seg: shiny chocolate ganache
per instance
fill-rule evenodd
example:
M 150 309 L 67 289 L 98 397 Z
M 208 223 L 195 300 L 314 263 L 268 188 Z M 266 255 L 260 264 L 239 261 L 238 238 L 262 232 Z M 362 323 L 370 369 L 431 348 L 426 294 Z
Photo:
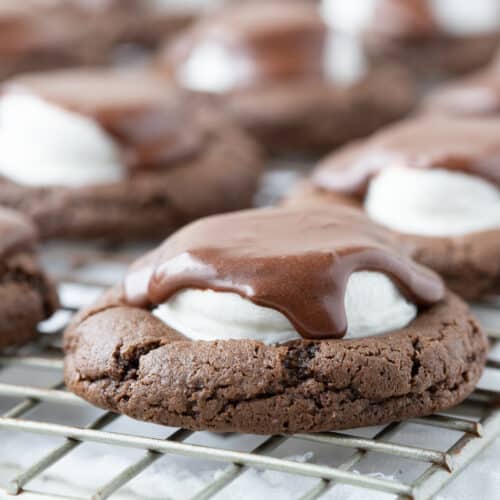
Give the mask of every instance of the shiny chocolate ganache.
M 302 337 L 309 339 L 341 338 L 346 334 L 347 326 L 344 299 L 347 282 L 352 273 L 364 270 L 377 271 L 388 275 L 405 296 L 420 307 L 426 307 L 442 299 L 444 292 L 443 284 L 438 276 L 412 261 L 386 230 L 373 224 L 358 210 L 344 207 L 332 208 L 275 208 L 251 210 L 206 218 L 186 226 L 165 241 L 161 246 L 132 265 L 124 281 L 125 296 L 128 303 L 140 307 L 153 307 L 167 301 L 177 292 L 186 288 L 209 289 L 236 293 L 258 305 L 275 309 L 287 317 Z
M 324 159 L 313 174 L 313 181 L 320 188 L 363 197 L 366 192 L 370 179 L 385 167 L 398 166 L 425 169 L 436 168 L 467 173 L 484 179 L 500 187 L 500 118 L 473 118 L 427 115 L 401 122 L 375 134 L 371 138 L 350 145 Z

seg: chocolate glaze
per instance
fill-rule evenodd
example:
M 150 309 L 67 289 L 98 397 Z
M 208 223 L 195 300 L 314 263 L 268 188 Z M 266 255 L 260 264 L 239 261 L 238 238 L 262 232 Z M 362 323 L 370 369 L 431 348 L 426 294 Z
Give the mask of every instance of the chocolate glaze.
M 8 257 L 11 254 L 20 251 L 33 251 L 37 240 L 37 233 L 34 224 L 26 217 L 17 212 L 4 208 L 0 208 L 0 258 Z
M 28 75 L 10 80 L 4 87 L 4 92 L 25 92 L 34 94 L 58 106 L 88 117 L 94 120 L 115 139 L 123 155 L 123 162 L 131 168 L 138 168 L 164 166 L 170 163 L 195 154 L 202 148 L 204 140 L 203 131 L 197 122 L 194 109 L 190 104 L 185 93 L 146 71 L 122 71 L 102 69 L 75 69 Z
M 389 275 L 408 298 L 420 306 L 427 306 L 440 300 L 444 293 L 443 284 L 437 275 L 415 263 L 396 245 L 390 233 L 370 222 L 359 210 L 343 207 L 333 209 L 323 208 L 276 208 L 244 211 L 226 215 L 206 218 L 185 227 L 168 239 L 158 248 L 131 266 L 124 283 L 126 299 L 131 305 L 147 307 L 164 302 L 182 288 L 196 288 L 235 292 L 257 304 L 278 310 L 286 316 L 304 338 L 318 339 L 343 337 L 347 328 L 344 300 L 345 290 L 349 276 L 355 271 L 366 270 L 378 271 Z
M 459 171 L 483 178 L 488 181 L 500 186 L 500 118 L 467 118 L 425 115 L 395 125 L 373 135 L 370 139 L 350 145 L 331 155 L 321 162 L 313 175 L 313 182 L 321 188 L 358 196 L 364 195 L 368 186 L 370 178 L 385 167 L 395 165 L 416 168 L 438 168 Z
M 168 47 L 163 56 L 167 64 L 177 68 L 187 60 L 196 48 L 207 43 L 218 46 L 233 60 L 233 67 L 245 68 L 244 74 L 235 86 L 246 86 L 261 82 L 293 77 L 312 76 L 320 76 L 323 71 L 323 56 L 327 33 L 327 28 L 321 17 L 317 6 L 305 0 L 295 0 L 284 5 L 282 1 L 273 0 L 269 1 L 259 0 L 251 2 L 240 2 L 221 10 L 198 23 L 188 34 L 172 47 Z

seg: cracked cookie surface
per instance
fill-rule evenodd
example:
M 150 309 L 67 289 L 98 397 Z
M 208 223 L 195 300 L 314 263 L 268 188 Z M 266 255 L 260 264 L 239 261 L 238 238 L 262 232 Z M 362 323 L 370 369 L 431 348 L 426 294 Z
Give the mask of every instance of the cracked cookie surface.
M 487 340 L 466 306 L 460 299 L 449 293 L 443 302 L 423 312 L 406 328 L 387 334 L 354 340 L 294 341 L 279 345 L 267 345 L 251 340 L 191 341 L 171 329 L 147 310 L 126 305 L 121 287 L 110 291 L 93 306 L 81 312 L 65 333 L 65 381 L 70 390 L 97 406 L 143 420 L 196 430 L 233 431 L 263 434 L 323 431 L 378 424 L 428 414 L 448 408 L 460 402 L 472 391 L 482 372 L 487 352 Z

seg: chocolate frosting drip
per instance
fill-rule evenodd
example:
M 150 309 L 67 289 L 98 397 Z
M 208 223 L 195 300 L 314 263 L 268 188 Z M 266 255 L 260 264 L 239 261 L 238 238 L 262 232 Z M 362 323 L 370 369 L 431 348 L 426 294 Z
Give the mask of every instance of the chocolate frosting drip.
M 378 0 L 376 4 L 374 14 L 372 19 L 368 31 L 390 38 L 411 39 L 415 39 L 424 38 L 439 33 L 441 29 L 435 19 L 432 7 L 428 0 Z
M 206 44 L 219 46 L 233 62 L 232 67 L 242 69 L 242 74 L 235 86 L 244 86 L 266 81 L 271 81 L 285 78 L 309 76 L 321 76 L 323 69 L 323 56 L 327 33 L 327 28 L 320 15 L 319 10 L 312 2 L 297 0 L 284 5 L 282 1 L 273 0 L 269 1 L 260 0 L 251 2 L 242 2 L 218 11 L 199 23 L 173 48 L 167 48 L 165 56 L 167 63 L 177 67 L 186 62 L 195 49 Z
M 402 166 L 416 168 L 437 168 L 458 171 L 477 176 L 500 186 L 500 118 L 465 118 L 441 116 L 423 116 L 392 126 L 374 135 L 369 139 L 344 148 L 339 152 L 331 155 L 321 162 L 313 175 L 314 184 L 322 188 L 358 196 L 364 196 L 371 177 L 384 168 L 390 166 Z
M 22 251 L 33 251 L 37 240 L 37 233 L 34 224 L 27 218 L 17 212 L 4 208 L 0 208 L 0 258 L 4 258 L 15 252 Z
M 358 210 L 341 207 L 332 210 L 277 208 L 244 211 L 232 214 L 207 218 L 186 226 L 164 242 L 160 247 L 131 266 L 124 283 L 126 298 L 130 304 L 145 307 L 165 302 L 182 288 L 210 289 L 237 293 L 259 305 L 276 309 L 285 315 L 305 339 L 341 338 L 347 330 L 344 296 L 348 279 L 353 272 L 364 270 L 378 271 L 389 275 L 408 298 L 420 306 L 427 306 L 441 300 L 444 292 L 442 281 L 433 273 L 410 260 L 385 230 L 373 224 Z
M 204 133 L 196 118 L 194 108 L 189 104 L 187 94 L 146 71 L 123 71 L 99 69 L 84 69 L 35 74 L 14 79 L 5 86 L 4 92 L 24 92 L 36 95 L 60 107 L 86 116 L 94 120 L 115 139 L 122 153 L 124 163 L 131 168 L 161 167 L 177 160 L 197 154 L 204 144 Z

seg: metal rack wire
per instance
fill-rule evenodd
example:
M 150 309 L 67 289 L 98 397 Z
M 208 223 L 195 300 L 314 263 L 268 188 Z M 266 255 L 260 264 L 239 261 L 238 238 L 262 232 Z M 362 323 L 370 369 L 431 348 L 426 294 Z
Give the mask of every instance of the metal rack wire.
M 28 467 L 12 477 L 0 493 L 42 499 L 54 498 L 99 500 L 111 497 L 121 488 L 167 453 L 229 464 L 220 475 L 199 491 L 192 492 L 192 499 L 198 500 L 211 498 L 238 478 L 248 467 L 285 472 L 318 479 L 313 486 L 301 496 L 301 500 L 317 499 L 341 483 L 392 493 L 400 498 L 429 499 L 451 480 L 500 434 L 500 391 L 476 390 L 463 405 L 475 413 L 477 417 L 464 416 L 459 407 L 448 414 L 441 414 L 410 420 L 415 424 L 456 431 L 459 439 L 447 450 L 436 450 L 393 442 L 401 427 L 402 423 L 393 423 L 385 426 L 369 439 L 357 434 L 332 432 L 313 434 L 296 434 L 292 436 L 270 436 L 251 451 L 236 451 L 185 442 L 196 433 L 179 428 L 165 439 L 109 431 L 105 428 L 119 417 L 111 413 L 104 413 L 84 427 L 48 422 L 24 417 L 40 404 L 88 406 L 85 402 L 65 390 L 62 380 L 63 359 L 60 349 L 60 336 L 63 324 L 52 328 L 45 328 L 38 341 L 31 348 L 11 351 L 0 356 L 0 370 L 6 367 L 33 367 L 56 374 L 60 379 L 51 387 L 43 388 L 13 383 L 0 383 L 0 396 L 22 399 L 0 416 L 0 429 L 58 437 L 65 439 Z M 43 475 L 45 471 L 79 447 L 83 443 L 99 443 L 142 450 L 142 455 L 87 497 L 56 495 L 30 487 L 31 481 Z M 126 264 L 130 257 L 111 248 L 83 253 L 73 252 L 69 263 L 64 267 L 52 249 L 52 257 L 57 261 L 60 274 L 58 279 L 61 286 L 93 286 L 102 289 L 109 285 L 108 281 L 84 277 L 81 271 L 86 265 L 103 263 Z M 370 452 L 426 464 L 425 470 L 412 482 L 395 481 L 354 472 L 353 468 Z M 337 449 L 341 447 L 352 451 L 348 459 L 335 467 L 313 463 L 304 463 L 272 456 L 272 452 L 292 438 L 306 443 L 320 443 Z M 63 293 L 63 315 L 66 321 L 79 305 L 66 300 Z M 500 343 L 500 332 L 489 331 L 492 344 Z M 500 370 L 500 361 L 488 360 L 490 370 Z

